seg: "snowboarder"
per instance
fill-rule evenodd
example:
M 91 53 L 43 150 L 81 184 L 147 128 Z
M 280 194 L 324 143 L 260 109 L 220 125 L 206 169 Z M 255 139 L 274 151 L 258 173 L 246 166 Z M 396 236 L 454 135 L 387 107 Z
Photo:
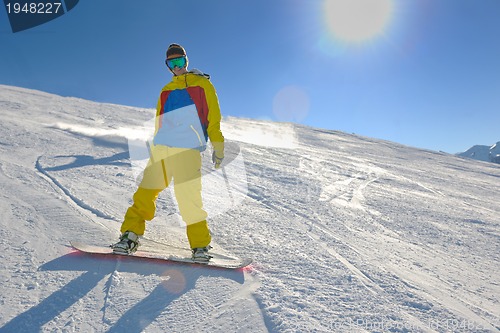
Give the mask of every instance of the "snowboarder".
M 188 60 L 185 49 L 180 44 L 171 44 L 167 50 L 165 63 L 173 75 L 172 81 L 162 89 L 157 105 L 155 133 L 150 149 L 150 159 L 144 171 L 141 182 L 133 197 L 133 204 L 127 210 L 122 224 L 120 241 L 112 246 L 115 254 L 130 254 L 136 251 L 140 244 L 139 239 L 145 232 L 145 222 L 153 219 L 156 207 L 156 200 L 160 192 L 170 185 L 174 180 L 174 190 L 181 216 L 187 227 L 187 235 L 194 260 L 206 261 L 210 259 L 209 253 L 211 237 L 206 218 L 207 214 L 203 208 L 201 190 L 201 152 L 205 150 L 209 138 L 213 149 L 212 160 L 216 169 L 220 168 L 224 155 L 224 138 L 220 129 L 221 116 L 217 94 L 208 76 L 197 70 L 188 71 Z

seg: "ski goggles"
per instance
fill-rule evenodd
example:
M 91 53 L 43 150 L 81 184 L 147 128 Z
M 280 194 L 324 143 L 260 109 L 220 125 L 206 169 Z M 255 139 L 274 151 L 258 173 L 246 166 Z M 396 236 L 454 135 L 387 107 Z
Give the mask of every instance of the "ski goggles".
M 165 60 L 167 66 L 172 70 L 176 67 L 180 68 L 184 68 L 186 65 L 187 61 L 185 56 L 174 58 Z

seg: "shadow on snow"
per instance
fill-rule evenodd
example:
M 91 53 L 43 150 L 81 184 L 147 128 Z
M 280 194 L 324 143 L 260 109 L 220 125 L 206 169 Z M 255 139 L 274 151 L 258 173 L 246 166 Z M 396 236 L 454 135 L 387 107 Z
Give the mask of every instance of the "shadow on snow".
M 41 331 L 42 326 L 49 322 L 76 303 L 97 286 L 101 280 L 115 272 L 133 273 L 144 276 L 154 275 L 165 277 L 160 284 L 145 298 L 129 309 L 109 328 L 107 332 L 141 332 L 155 320 L 172 302 L 191 290 L 195 288 L 196 281 L 201 277 L 220 277 L 233 280 L 239 284 L 244 284 L 244 275 L 242 270 L 231 270 L 195 265 L 172 263 L 159 260 L 129 257 L 106 258 L 101 256 L 77 253 L 71 253 L 40 266 L 39 271 L 83 271 L 84 273 L 47 297 L 38 304 L 17 316 L 0 328 L 0 333 L 15 332 L 37 332 Z M 106 285 L 106 292 L 111 287 L 112 281 L 111 275 Z

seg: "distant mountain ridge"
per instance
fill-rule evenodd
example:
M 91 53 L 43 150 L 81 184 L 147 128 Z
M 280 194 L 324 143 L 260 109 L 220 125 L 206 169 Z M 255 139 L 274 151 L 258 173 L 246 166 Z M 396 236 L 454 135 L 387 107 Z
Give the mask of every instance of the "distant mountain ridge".
M 496 163 L 500 164 L 500 141 L 491 146 L 481 145 L 476 145 L 472 147 L 466 151 L 462 153 L 456 154 L 459 156 L 483 161 Z

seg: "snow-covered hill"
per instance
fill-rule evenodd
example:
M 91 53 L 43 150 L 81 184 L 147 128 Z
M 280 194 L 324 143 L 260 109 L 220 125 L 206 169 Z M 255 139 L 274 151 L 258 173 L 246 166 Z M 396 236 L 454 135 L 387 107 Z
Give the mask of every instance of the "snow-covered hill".
M 491 146 L 480 145 L 476 145 L 472 147 L 466 151 L 462 153 L 456 154 L 459 156 L 473 159 L 483 161 L 496 163 L 500 164 L 500 141 L 495 144 Z
M 390 142 L 301 126 L 235 118 L 224 119 L 223 130 L 228 140 L 225 172 L 212 170 L 208 162 L 204 170 L 204 195 L 216 248 L 241 256 L 251 256 L 256 262 L 246 270 L 232 271 L 124 258 L 91 257 L 74 252 L 68 245 L 74 238 L 94 244 L 109 244 L 118 237 L 118 229 L 135 187 L 136 163 L 131 143 L 153 115 L 153 110 L 97 103 L 8 86 L 0 86 L 0 287 L 0 332 L 497 332 L 500 328 L 500 168 L 496 165 L 467 160 L 451 155 L 408 147 Z M 176 206 L 168 189 L 159 197 L 157 217 L 148 226 L 143 246 L 159 246 L 156 241 L 186 245 Z

